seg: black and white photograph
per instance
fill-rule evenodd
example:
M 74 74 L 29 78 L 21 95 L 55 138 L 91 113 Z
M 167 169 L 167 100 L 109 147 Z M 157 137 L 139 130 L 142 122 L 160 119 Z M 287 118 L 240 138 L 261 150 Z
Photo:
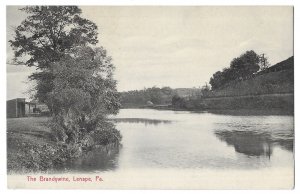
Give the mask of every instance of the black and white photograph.
M 200 189 L 293 189 L 295 176 L 294 129 L 294 6 L 204 6 L 130 6 L 78 5 L 6 5 L 6 139 L 7 189 Z

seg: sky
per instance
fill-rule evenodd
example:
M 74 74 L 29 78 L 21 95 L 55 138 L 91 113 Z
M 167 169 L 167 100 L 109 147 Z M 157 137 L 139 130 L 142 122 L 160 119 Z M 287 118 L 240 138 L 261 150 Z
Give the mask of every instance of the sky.
M 286 6 L 269 7 L 265 6 L 237 7 L 208 7 L 204 6 L 184 7 L 169 6 L 159 7 L 154 6 L 146 7 L 129 7 L 81 6 L 82 16 L 96 23 L 99 29 L 99 46 L 104 46 L 112 58 L 116 68 L 114 77 L 118 82 L 118 91 L 125 91 L 155 86 L 159 87 L 168 86 L 175 88 L 199 87 L 208 83 L 211 76 L 215 72 L 229 66 L 231 60 L 248 50 L 253 50 L 259 54 L 265 53 L 270 63 L 275 64 L 293 55 L 293 8 Z M 10 99 L 24 96 L 29 84 L 26 78 L 33 72 L 34 68 L 19 66 L 7 65 L 7 98 Z M 15 7 L 7 7 L 7 40 L 13 38 L 12 26 L 17 26 L 26 16 Z M 13 57 L 11 48 L 7 44 L 7 62 Z

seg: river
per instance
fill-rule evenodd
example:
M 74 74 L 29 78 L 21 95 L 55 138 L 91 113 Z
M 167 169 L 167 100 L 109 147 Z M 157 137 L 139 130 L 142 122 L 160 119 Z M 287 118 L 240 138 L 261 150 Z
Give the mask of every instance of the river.
M 108 155 L 98 152 L 91 152 L 90 157 L 81 160 L 75 167 L 78 172 L 101 173 L 107 178 L 124 177 L 116 184 L 127 186 L 132 185 L 133 188 L 249 188 L 268 188 L 272 186 L 276 188 L 289 188 L 293 186 L 294 159 L 293 152 L 294 130 L 294 117 L 282 115 L 249 115 L 245 114 L 237 115 L 215 114 L 206 112 L 200 113 L 185 111 L 155 110 L 148 109 L 121 109 L 119 114 L 112 118 L 123 137 L 121 148 L 115 151 L 107 151 Z M 154 182 L 165 183 L 157 187 Z M 167 177 L 174 179 L 171 183 Z M 220 182 L 214 185 L 215 181 Z

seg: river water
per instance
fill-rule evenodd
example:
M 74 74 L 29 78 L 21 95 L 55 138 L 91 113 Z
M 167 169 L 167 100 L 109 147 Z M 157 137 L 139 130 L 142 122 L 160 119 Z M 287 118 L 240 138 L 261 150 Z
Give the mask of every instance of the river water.
M 211 180 L 218 181 L 217 177 L 224 177 L 220 180 L 225 184 L 227 178 L 231 181 L 228 188 L 241 188 L 233 185 L 243 179 L 235 177 L 249 177 L 244 181 L 248 184 L 241 183 L 238 185 L 253 189 L 256 181 L 266 181 L 266 176 L 271 184 L 263 184 L 267 186 L 277 185 L 281 188 L 292 188 L 294 163 L 293 154 L 294 128 L 293 116 L 277 115 L 249 115 L 245 114 L 237 115 L 216 114 L 206 112 L 198 113 L 186 111 L 155 110 L 149 109 L 122 109 L 118 115 L 112 118 L 123 137 L 121 148 L 115 151 L 108 151 L 107 155 L 100 152 L 91 152 L 90 157 L 80 161 L 76 167 L 77 171 L 84 172 L 102 173 L 108 177 L 114 177 L 121 172 L 126 172 L 126 177 L 130 174 L 138 180 L 143 179 L 140 174 L 144 173 L 148 176 L 152 176 L 159 180 L 166 172 L 169 176 L 179 176 L 186 179 L 190 179 L 190 186 L 173 187 L 171 182 L 168 188 L 198 188 L 196 181 L 202 179 L 202 188 L 210 188 L 208 184 L 212 184 L 209 177 L 215 177 Z M 149 188 L 155 188 L 151 182 Z M 195 187 L 191 186 L 194 180 Z M 280 187 L 278 183 L 285 184 Z M 217 188 L 215 184 L 211 188 Z

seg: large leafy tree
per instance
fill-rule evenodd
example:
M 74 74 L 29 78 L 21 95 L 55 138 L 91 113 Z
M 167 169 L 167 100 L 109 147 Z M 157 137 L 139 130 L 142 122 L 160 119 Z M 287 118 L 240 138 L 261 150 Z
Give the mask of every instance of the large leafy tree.
M 97 37 L 97 26 L 92 22 L 86 19 L 80 17 L 81 11 L 77 6 L 31 6 L 20 9 L 27 13 L 28 17 L 16 28 L 14 39 L 9 41 L 15 52 L 14 63 L 29 66 L 35 66 L 38 71 L 32 74 L 30 78 L 36 81 L 36 98 L 42 102 L 46 103 L 52 112 L 53 118 L 50 123 L 53 134 L 57 139 L 79 150 L 83 147 L 95 144 L 99 144 L 118 143 L 121 136 L 111 123 L 107 121 L 106 116 L 109 114 L 116 114 L 120 106 L 116 86 L 116 82 L 113 78 L 113 73 L 114 67 L 105 49 L 93 46 L 98 42 Z
M 212 87 L 212 90 L 217 89 L 234 80 L 247 78 L 247 77 L 252 75 L 257 72 L 260 68 L 260 65 L 262 58 L 252 50 L 248 51 L 247 51 L 238 57 L 233 59 L 230 64 L 230 68 L 224 68 L 223 71 L 219 71 L 213 74 L 213 75 L 210 79 L 210 83 Z
M 212 87 L 212 89 L 216 89 L 223 85 L 225 81 L 224 73 L 220 71 L 216 71 L 218 72 L 214 73 L 212 77 L 211 77 L 209 82 Z
M 239 57 L 235 58 L 231 61 L 230 68 L 232 71 L 234 79 L 235 78 L 243 78 L 253 74 L 253 73 L 257 72 L 260 68 L 259 64 L 260 60 L 260 58 L 258 54 L 257 54 L 252 50 L 248 51 L 247 51 Z
M 51 104 L 54 115 L 54 121 L 59 124 L 60 127 L 55 129 L 61 134 L 58 138 L 69 143 L 78 143 L 95 133 L 103 132 L 110 129 L 111 141 L 118 141 L 118 137 L 112 134 L 118 134 L 118 131 L 114 129 L 112 125 L 109 126 L 106 120 L 106 115 L 111 114 L 116 114 L 120 106 L 118 99 L 119 97 L 116 88 L 116 81 L 112 78 L 114 67 L 110 58 L 102 47 L 93 49 L 89 47 L 77 47 L 71 50 L 72 55 L 64 57 L 60 61 L 53 63 L 54 74 L 53 91 L 48 93 L 47 94 L 51 100 Z
M 98 42 L 97 37 L 97 26 L 92 22 L 79 16 L 81 15 L 81 9 L 76 6 L 28 6 L 21 9 L 19 9 L 28 15 L 26 19 L 15 29 L 15 37 L 9 41 L 14 51 L 14 63 L 29 66 L 35 66 L 39 70 L 31 75 L 29 79 L 37 81 L 36 90 L 36 96 L 40 101 L 45 102 L 47 101 L 47 93 L 53 91 L 53 79 L 54 79 L 52 63 L 58 61 L 71 51 L 71 49 L 77 46 L 95 45 Z

